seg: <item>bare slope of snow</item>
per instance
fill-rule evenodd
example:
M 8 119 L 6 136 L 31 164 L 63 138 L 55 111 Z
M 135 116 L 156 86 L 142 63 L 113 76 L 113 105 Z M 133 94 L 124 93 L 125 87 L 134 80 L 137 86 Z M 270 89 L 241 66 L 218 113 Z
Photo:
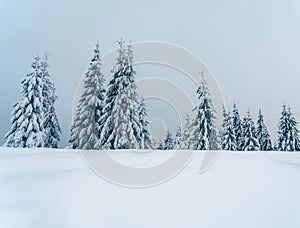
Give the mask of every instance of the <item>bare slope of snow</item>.
M 300 221 L 300 153 L 265 152 L 221 152 L 213 166 L 205 174 L 199 174 L 198 171 L 204 152 L 197 153 L 185 169 L 178 175 L 166 183 L 151 188 L 139 189 L 134 189 L 117 186 L 105 181 L 88 168 L 77 151 L 69 150 L 34 149 L 16 149 L 0 148 L 0 227 L 44 227 L 131 227 L 226 227 L 300 227 Z M 165 160 L 171 155 L 167 153 L 157 152 L 150 154 L 143 154 L 121 151 L 114 151 L 113 156 L 125 164 L 136 165 L 146 165 L 145 158 L 150 166 L 156 162 Z

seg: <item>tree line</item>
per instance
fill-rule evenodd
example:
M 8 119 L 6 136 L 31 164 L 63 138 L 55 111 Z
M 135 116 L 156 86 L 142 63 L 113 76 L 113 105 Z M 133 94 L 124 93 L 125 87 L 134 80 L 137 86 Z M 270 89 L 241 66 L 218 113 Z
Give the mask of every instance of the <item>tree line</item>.
M 218 135 L 220 143 L 217 149 L 232 151 L 300 151 L 299 131 L 297 127 L 297 122 L 291 110 L 287 105 L 283 105 L 278 127 L 278 137 L 276 142 L 272 145 L 270 134 L 264 121 L 264 117 L 260 109 L 258 115 L 256 125 L 254 122 L 249 111 L 247 112 L 245 117 L 241 118 L 236 104 L 234 104 L 231 112 L 227 112 L 223 106 L 223 123 Z M 176 134 L 174 138 L 169 130 L 167 132 L 165 137 L 156 149 L 168 150 L 177 149 L 195 149 L 193 144 L 189 143 L 190 131 L 193 127 L 190 117 L 187 115 L 186 122 L 183 128 L 180 125 L 177 129 Z M 214 148 L 208 147 L 206 149 L 212 149 Z
M 136 85 L 132 46 L 121 39 L 118 43 L 118 56 L 112 71 L 111 79 L 106 83 L 102 69 L 102 64 L 99 41 L 96 43 L 92 59 L 84 76 L 81 94 L 71 128 L 68 148 L 77 149 L 160 149 L 164 150 L 177 149 L 210 150 L 253 151 L 257 150 L 266 151 L 276 150 L 283 151 L 300 151 L 299 133 L 296 120 L 289 106 L 283 105 L 278 127 L 278 140 L 273 146 L 261 109 L 255 124 L 249 112 L 241 119 L 236 103 L 230 112 L 223 108 L 223 125 L 219 128 L 216 123 L 216 114 L 206 81 L 204 73 L 200 72 L 201 79 L 196 94 L 198 99 L 192 117 L 187 116 L 184 124 L 178 127 L 174 138 L 168 130 L 165 138 L 157 145 L 152 138 L 149 125 L 147 107 L 145 102 Z M 60 140 L 61 130 L 55 108 L 57 98 L 54 85 L 49 74 L 48 56 L 46 54 L 43 58 L 35 57 L 31 67 L 31 71 L 22 82 L 22 98 L 14 106 L 11 116 L 11 128 L 5 136 L 6 140 L 4 146 L 11 147 L 40 147 L 57 148 Z

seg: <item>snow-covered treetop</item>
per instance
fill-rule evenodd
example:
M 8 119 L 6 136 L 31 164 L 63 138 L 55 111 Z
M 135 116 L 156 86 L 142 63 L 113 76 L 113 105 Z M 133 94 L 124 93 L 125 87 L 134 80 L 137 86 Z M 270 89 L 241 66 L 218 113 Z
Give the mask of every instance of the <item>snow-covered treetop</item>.
M 207 83 L 204 76 L 204 72 L 202 72 L 204 71 L 200 72 L 200 77 L 201 77 L 198 89 L 197 90 L 198 97 L 199 99 L 203 97 L 207 97 L 208 98 L 210 94 L 209 95 L 209 91 Z
M 95 45 L 94 54 L 94 56 L 92 60 L 91 61 L 90 65 L 92 65 L 94 61 L 95 62 L 96 62 L 100 60 L 100 44 L 98 40 Z

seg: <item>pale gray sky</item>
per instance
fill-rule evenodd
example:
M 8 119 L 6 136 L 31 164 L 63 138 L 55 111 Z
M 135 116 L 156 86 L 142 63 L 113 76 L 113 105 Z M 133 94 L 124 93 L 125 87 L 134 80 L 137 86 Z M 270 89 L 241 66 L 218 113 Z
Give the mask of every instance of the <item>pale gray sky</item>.
M 262 109 L 273 138 L 276 138 L 276 131 L 282 103 L 290 104 L 298 120 L 300 120 L 300 106 L 298 102 L 298 91 L 300 79 L 300 2 L 296 0 L 254 0 L 244 1 L 240 0 L 232 1 L 228 0 L 162 1 L 155 0 L 149 1 L 99 1 L 83 0 L 79 1 L 37 0 L 17 1 L 0 0 L 0 76 L 1 80 L 0 89 L 1 104 L 0 119 L 0 144 L 4 142 L 3 137 L 10 127 L 10 114 L 13 105 L 20 97 L 20 82 L 29 71 L 32 58 L 37 54 L 48 52 L 50 56 L 51 74 L 56 86 L 59 99 L 56 107 L 63 130 L 62 146 L 66 142 L 71 122 L 72 110 L 72 103 L 76 88 L 86 69 L 90 60 L 95 41 L 99 39 L 104 53 L 116 48 L 116 42 L 120 37 L 136 42 L 153 40 L 173 43 L 189 49 L 203 60 L 213 72 L 223 92 L 227 105 L 231 105 L 233 101 L 237 103 L 242 113 L 250 109 L 256 118 L 258 108 Z

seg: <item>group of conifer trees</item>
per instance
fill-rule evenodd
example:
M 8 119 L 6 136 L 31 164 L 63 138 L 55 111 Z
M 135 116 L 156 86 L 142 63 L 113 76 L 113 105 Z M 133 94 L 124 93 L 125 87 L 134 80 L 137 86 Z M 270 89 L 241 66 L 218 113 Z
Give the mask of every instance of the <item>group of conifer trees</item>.
M 208 150 L 228 150 L 253 151 L 257 150 L 266 151 L 274 150 L 285 151 L 300 151 L 300 144 L 296 120 L 290 108 L 284 105 L 279 124 L 277 142 L 272 146 L 271 139 L 260 110 L 256 125 L 249 112 L 241 119 L 237 105 L 233 105 L 232 113 L 223 109 L 223 123 L 221 129 L 217 125 L 213 102 L 210 96 L 204 73 L 200 73 L 201 79 L 196 93 L 198 100 L 191 119 L 188 115 L 184 124 L 177 129 L 175 137 L 168 131 L 165 138 L 157 146 L 152 139 L 148 120 L 146 104 L 136 85 L 132 46 L 121 39 L 119 43 L 118 56 L 112 71 L 111 79 L 106 83 L 102 68 L 102 64 L 99 43 L 97 43 L 89 66 L 84 76 L 81 94 L 71 128 L 69 143 L 69 148 L 76 149 L 158 149 L 166 150 L 175 149 Z M 61 131 L 55 109 L 55 103 L 57 99 L 55 88 L 48 71 L 48 58 L 45 54 L 43 59 L 36 57 L 32 64 L 31 71 L 22 82 L 22 92 L 23 98 L 14 105 L 11 121 L 12 125 L 10 131 L 5 135 L 6 141 L 4 145 L 10 147 L 42 147 L 57 148 L 60 140 Z
M 31 67 L 31 71 L 22 82 L 22 92 L 23 98 L 16 103 L 11 114 L 11 123 L 12 125 L 10 131 L 5 135 L 6 141 L 4 146 L 11 147 L 19 147 L 23 148 L 28 147 L 36 147 L 57 148 L 59 143 L 61 130 L 55 110 L 55 103 L 57 99 L 54 85 L 51 81 L 50 75 L 48 71 L 49 66 L 48 63 L 48 57 L 46 54 L 42 60 L 39 56 L 35 57 Z
M 206 147 L 202 150 L 215 150 L 217 149 L 233 151 L 273 151 L 271 150 L 280 151 L 300 151 L 299 131 L 297 127 L 297 122 L 290 108 L 283 104 L 280 120 L 278 126 L 278 140 L 272 145 L 270 134 L 264 121 L 264 117 L 260 109 L 259 112 L 256 124 L 254 123 L 249 110 L 243 119 L 241 118 L 236 103 L 233 106 L 232 112 L 227 112 L 223 106 L 223 123 L 218 135 L 213 137 L 215 142 L 216 142 L 215 147 Z M 174 138 L 168 130 L 165 137 L 156 149 L 168 150 L 177 149 L 198 149 L 195 144 L 190 142 L 190 133 L 195 125 L 191 124 L 193 121 L 187 116 L 185 127 L 178 127 Z M 209 129 L 206 134 L 209 135 Z M 220 144 L 216 143 L 220 141 Z
M 118 55 L 115 65 L 112 70 L 112 77 L 105 87 L 105 79 L 101 69 L 101 59 L 100 55 L 99 44 L 97 43 L 92 60 L 83 80 L 83 88 L 73 123 L 71 128 L 70 147 L 74 149 L 129 149 L 133 148 L 146 149 L 152 148 L 152 141 L 147 118 L 147 109 L 143 98 L 139 93 L 138 88 L 135 82 L 135 72 L 133 68 L 133 53 L 131 44 L 126 44 L 122 39 L 119 43 Z

